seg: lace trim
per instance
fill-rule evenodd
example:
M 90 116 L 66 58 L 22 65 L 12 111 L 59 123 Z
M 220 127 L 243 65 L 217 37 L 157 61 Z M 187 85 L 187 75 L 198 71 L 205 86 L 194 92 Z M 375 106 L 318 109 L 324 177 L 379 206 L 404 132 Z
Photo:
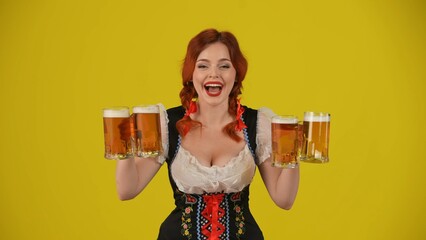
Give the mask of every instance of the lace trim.
M 277 115 L 268 108 L 264 107 L 258 110 L 257 132 L 256 137 L 257 148 L 256 149 L 256 154 L 258 162 L 258 165 L 262 163 L 271 156 L 272 149 L 271 136 L 271 122 L 272 116 Z
M 168 130 L 168 123 L 169 121 L 167 113 L 165 108 L 163 104 L 159 103 L 156 105 L 159 107 L 160 111 L 160 117 L 161 135 L 162 139 L 163 155 L 162 153 L 159 157 L 158 155 L 157 161 L 161 164 L 163 164 L 165 161 L 166 160 L 169 147 Z

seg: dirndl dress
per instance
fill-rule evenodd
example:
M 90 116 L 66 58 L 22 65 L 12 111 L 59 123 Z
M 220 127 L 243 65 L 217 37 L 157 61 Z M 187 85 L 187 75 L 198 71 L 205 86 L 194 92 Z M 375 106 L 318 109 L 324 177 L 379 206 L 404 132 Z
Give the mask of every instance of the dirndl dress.
M 176 206 L 161 225 L 157 240 L 164 240 L 195 239 L 206 240 L 260 240 L 264 239 L 262 232 L 250 211 L 249 202 L 250 184 L 254 176 L 256 165 L 262 163 L 270 154 L 270 116 L 274 114 L 268 109 L 255 110 L 244 106 L 245 110 L 243 114 L 242 119 L 248 128 L 243 129 L 246 143 L 245 147 L 240 154 L 223 167 L 207 167 L 201 166 L 193 155 L 180 146 L 181 138 L 177 132 L 175 125 L 177 120 L 181 119 L 185 111 L 182 107 L 168 109 L 166 114 L 168 145 L 168 155 L 165 160 L 168 166 L 168 174 Z

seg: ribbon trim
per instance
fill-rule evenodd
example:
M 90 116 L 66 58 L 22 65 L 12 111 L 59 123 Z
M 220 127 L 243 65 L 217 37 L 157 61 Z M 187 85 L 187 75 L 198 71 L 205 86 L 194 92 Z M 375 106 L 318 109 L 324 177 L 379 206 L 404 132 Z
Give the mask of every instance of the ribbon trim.
M 237 131 L 241 131 L 242 129 L 247 128 L 247 127 L 243 121 L 242 120 L 242 114 L 244 113 L 244 109 L 245 108 L 241 107 L 240 100 L 239 98 L 237 101 L 237 116 L 236 114 L 237 125 L 235 126 L 235 130 Z
M 197 105 L 195 100 L 191 100 L 189 107 L 186 111 L 185 114 L 186 117 L 189 117 L 190 114 L 193 113 L 197 112 Z
M 196 99 L 192 99 L 190 103 L 188 108 L 186 109 L 184 117 L 185 118 L 189 119 L 190 118 L 190 114 L 193 113 L 197 112 L 197 108 Z M 183 136 L 184 136 L 191 130 L 192 124 L 190 120 L 189 122 L 188 122 L 182 126 L 182 128 Z

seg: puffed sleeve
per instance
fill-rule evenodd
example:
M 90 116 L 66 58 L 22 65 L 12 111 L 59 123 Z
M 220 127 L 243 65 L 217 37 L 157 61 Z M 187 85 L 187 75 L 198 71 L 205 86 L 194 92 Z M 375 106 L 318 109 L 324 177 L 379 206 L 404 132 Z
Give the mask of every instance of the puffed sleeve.
M 169 140 L 168 137 L 168 119 L 167 112 L 163 104 L 160 103 L 156 105 L 159 107 L 160 113 L 160 117 L 161 135 L 163 151 L 161 155 L 157 158 L 157 161 L 161 164 L 163 164 L 165 162 L 168 151 L 169 146 L 168 145 Z
M 271 142 L 271 121 L 272 117 L 276 115 L 271 109 L 264 107 L 259 109 L 258 110 L 257 128 L 256 139 L 256 143 L 257 145 L 256 150 L 256 154 L 258 161 L 258 166 L 271 156 L 272 149 Z

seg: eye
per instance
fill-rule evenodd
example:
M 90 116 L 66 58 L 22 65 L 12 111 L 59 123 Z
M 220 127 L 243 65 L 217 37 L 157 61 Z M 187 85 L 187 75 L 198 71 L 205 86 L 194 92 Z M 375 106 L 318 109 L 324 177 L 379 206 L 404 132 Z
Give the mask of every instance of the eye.
M 209 67 L 205 64 L 197 64 L 197 68 L 200 69 L 205 69 Z
M 229 69 L 231 66 L 228 64 L 223 64 L 219 66 L 219 68 L 224 69 Z

